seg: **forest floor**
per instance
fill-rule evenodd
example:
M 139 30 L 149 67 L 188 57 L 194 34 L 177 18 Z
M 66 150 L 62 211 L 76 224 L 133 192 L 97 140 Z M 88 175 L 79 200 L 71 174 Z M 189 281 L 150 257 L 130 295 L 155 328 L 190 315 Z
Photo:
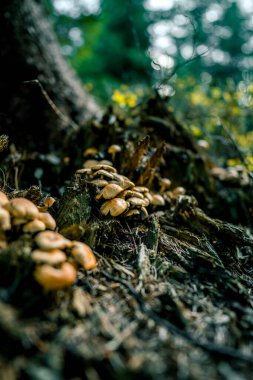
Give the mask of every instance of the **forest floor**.
M 252 178 L 243 165 L 232 169 L 218 168 L 183 125 L 178 123 L 168 110 L 167 103 L 156 95 L 151 97 L 127 114 L 120 114 L 109 108 L 100 121 L 92 120 L 74 136 L 69 135 L 69 146 L 81 147 L 57 153 L 53 152 L 46 157 L 41 154 L 23 154 L 12 144 L 1 153 L 1 169 L 5 173 L 2 188 L 10 198 L 24 196 L 40 206 L 48 193 L 57 200 L 49 210 L 57 221 L 57 230 L 68 238 L 85 242 L 92 247 L 98 262 L 97 268 L 89 271 L 79 269 L 76 283 L 65 289 L 54 291 L 44 291 L 33 278 L 34 264 L 31 259 L 35 236 L 13 229 L 7 233 L 7 247 L 0 247 L 0 337 L 0 379 L 7 380 L 26 379 L 37 380 L 159 379 L 188 380 L 213 379 L 240 380 L 252 378 L 253 364 L 253 343 L 252 274 L 253 252 L 252 217 Z M 148 217 L 141 217 L 138 213 L 132 218 L 103 216 L 100 212 L 101 202 L 95 198 L 99 191 L 82 173 L 74 174 L 84 164 L 83 150 L 92 146 L 98 150 L 84 159 L 112 160 L 114 168 L 139 186 L 149 187 L 149 191 L 164 198 L 164 204 L 147 206 Z M 118 144 L 122 149 L 113 158 L 108 152 L 108 146 Z M 171 179 L 171 188 L 165 192 L 161 190 L 161 178 Z M 89 142 L 86 137 L 87 127 L 91 132 Z M 32 181 L 31 171 L 36 174 Z M 24 190 L 14 188 L 16 184 Z

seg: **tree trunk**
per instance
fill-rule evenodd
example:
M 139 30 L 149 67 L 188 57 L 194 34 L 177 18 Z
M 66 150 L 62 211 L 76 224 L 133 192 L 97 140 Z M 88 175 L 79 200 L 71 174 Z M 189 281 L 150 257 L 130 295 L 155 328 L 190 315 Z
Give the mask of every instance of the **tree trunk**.
M 4 99 L 0 104 L 1 132 L 7 133 L 12 141 L 20 147 L 28 147 L 43 152 L 60 147 L 65 134 L 72 128 L 83 123 L 93 115 L 99 112 L 99 108 L 90 95 L 86 94 L 81 84 L 62 56 L 55 35 L 44 11 L 40 1 L 32 0 L 25 0 L 21 2 L 17 0 L 4 0 L 0 6 L 0 33 L 1 55 L 0 88 Z M 53 104 L 47 99 L 47 95 L 52 100 Z

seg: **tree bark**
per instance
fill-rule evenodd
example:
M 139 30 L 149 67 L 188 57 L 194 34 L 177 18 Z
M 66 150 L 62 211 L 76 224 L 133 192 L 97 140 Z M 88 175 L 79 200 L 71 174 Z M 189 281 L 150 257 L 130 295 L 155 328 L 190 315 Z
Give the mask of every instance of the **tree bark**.
M 100 111 L 92 97 L 85 92 L 81 84 L 62 56 L 56 37 L 44 11 L 41 1 L 31 0 L 25 0 L 21 2 L 17 0 L 4 0 L 0 5 L 0 37 L 1 55 L 0 88 L 3 99 L 0 106 L 1 133 L 7 133 L 12 141 L 20 147 L 26 147 L 43 152 L 60 147 L 65 134 L 72 128 L 83 123 L 93 115 Z M 45 92 L 53 102 L 53 109 L 45 95 Z M 35 79 L 40 82 L 35 83 Z

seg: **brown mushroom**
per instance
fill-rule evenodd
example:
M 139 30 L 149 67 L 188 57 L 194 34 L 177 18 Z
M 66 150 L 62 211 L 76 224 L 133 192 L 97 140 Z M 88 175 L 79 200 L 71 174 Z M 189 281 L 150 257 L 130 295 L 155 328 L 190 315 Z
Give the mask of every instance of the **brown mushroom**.
M 113 162 L 115 159 L 116 154 L 122 150 L 120 146 L 115 144 L 113 145 L 112 145 L 107 149 L 109 150 L 107 150 L 110 155 L 111 153 L 112 159 Z
M 128 201 L 127 203 L 124 199 L 118 198 L 114 198 L 114 199 L 107 201 L 104 203 L 102 205 L 100 209 L 101 213 L 106 216 L 107 215 L 110 213 L 111 216 L 115 217 L 120 215 L 126 211 L 129 206 Z
M 96 155 L 98 153 L 98 149 L 97 149 L 93 147 L 89 148 L 88 148 L 83 152 L 83 156 L 85 157 L 91 155 Z
M 55 268 L 50 265 L 45 264 L 37 266 L 34 273 L 34 276 L 37 282 L 46 290 L 57 290 L 65 288 L 70 286 L 76 281 L 77 273 L 76 268 L 70 263 L 66 262 L 61 265 L 61 268 Z
M 8 211 L 1 207 L 0 208 L 0 230 L 4 231 L 12 229 L 11 228 L 11 220 L 10 215 Z
M 140 211 L 137 209 L 131 209 L 127 211 L 124 215 L 124 217 L 129 217 L 133 216 L 140 215 Z
M 98 187 L 103 187 L 107 185 L 108 185 L 108 181 L 103 179 L 101 179 L 97 178 L 99 179 L 94 179 L 90 182 L 93 184 L 97 186 Z
M 98 161 L 93 159 L 88 159 L 90 160 L 86 160 L 83 165 L 83 168 L 90 168 L 98 164 Z
M 57 265 L 61 264 L 67 260 L 67 258 L 66 254 L 62 251 L 57 249 L 49 251 L 45 251 L 38 249 L 37 249 L 33 251 L 31 255 L 33 261 L 37 263 L 42 263 L 52 265 Z
M 151 203 L 156 206 L 163 206 L 165 205 L 165 201 L 162 195 L 158 194 L 153 194 L 152 197 L 152 201 Z
M 37 207 L 30 201 L 24 198 L 15 198 L 13 199 L 12 199 L 7 203 L 2 206 L 10 213 L 12 217 L 29 219 L 28 220 L 37 218 L 39 211 Z
M 110 199 L 114 198 L 120 193 L 123 191 L 123 188 L 120 186 L 116 184 L 108 184 L 97 194 L 96 199 L 104 198 L 105 199 Z
M 9 200 L 5 193 L 1 191 L 0 192 L 0 206 L 4 206 L 3 205 L 9 202 Z
M 45 224 L 41 221 L 37 219 L 35 219 L 31 221 L 25 224 L 24 223 L 23 229 L 22 227 L 23 232 L 28 233 L 34 233 L 42 231 L 44 231 L 46 228 Z
M 161 190 L 158 192 L 163 193 L 171 186 L 171 181 L 169 179 L 165 178 L 161 178 L 159 181 L 160 189 Z
M 108 172 L 115 173 L 118 171 L 113 167 L 109 165 L 106 165 L 98 163 L 98 164 L 91 167 L 92 171 L 104 170 Z
M 110 179 L 113 179 L 114 178 L 113 174 L 105 170 L 101 169 L 102 170 L 99 170 L 94 173 L 93 172 L 93 177 L 106 177 Z
M 146 199 L 142 199 L 135 197 L 130 197 L 132 198 L 128 198 L 127 200 L 130 204 L 131 206 L 144 207 L 148 205 L 149 203 L 147 199 L 145 200 Z
M 38 220 L 42 221 L 45 225 L 47 229 L 54 230 L 56 227 L 56 222 L 54 218 L 52 217 L 50 213 L 46 212 L 40 212 L 37 218 Z
M 97 262 L 94 254 L 90 247 L 84 243 L 83 243 L 76 241 L 72 241 L 73 245 L 71 248 L 71 255 L 75 258 L 78 263 L 82 265 L 84 269 L 89 270 L 93 269 L 97 266 Z
M 72 245 L 71 241 L 67 239 L 59 233 L 51 231 L 44 231 L 39 233 L 35 236 L 35 241 L 39 248 L 46 251 L 49 251 L 53 249 L 63 249 Z

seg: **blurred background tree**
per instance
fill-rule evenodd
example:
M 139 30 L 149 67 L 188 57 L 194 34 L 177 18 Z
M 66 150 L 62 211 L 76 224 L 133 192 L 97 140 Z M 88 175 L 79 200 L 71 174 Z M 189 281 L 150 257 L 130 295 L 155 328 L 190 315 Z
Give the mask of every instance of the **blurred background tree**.
M 50 15 L 54 21 L 55 29 L 61 44 L 63 53 L 77 71 L 87 89 L 103 104 L 109 104 L 112 100 L 122 106 L 135 106 L 138 98 L 152 84 L 161 94 L 170 97 L 169 105 L 179 119 L 183 120 L 198 139 L 206 139 L 212 146 L 212 152 L 218 157 L 222 157 L 220 164 L 239 164 L 238 151 L 229 134 L 235 135 L 235 141 L 246 156 L 250 168 L 253 169 L 253 125 L 252 121 L 253 91 L 253 2 L 249 0 L 128 0 L 120 2 L 116 0 L 45 0 Z

